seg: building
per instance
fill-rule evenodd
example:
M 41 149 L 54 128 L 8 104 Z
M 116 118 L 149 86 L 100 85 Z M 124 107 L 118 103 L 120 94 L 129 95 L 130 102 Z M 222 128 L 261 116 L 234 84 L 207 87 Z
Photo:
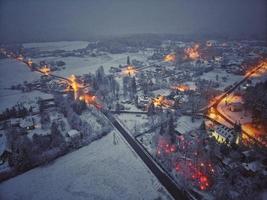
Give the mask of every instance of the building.
M 31 130 L 35 129 L 35 125 L 34 120 L 32 117 L 27 117 L 25 118 L 20 120 L 19 125 L 20 127 L 27 130 Z
M 218 125 L 212 130 L 211 131 L 211 137 L 214 137 L 217 142 L 223 144 L 231 145 L 232 144 L 239 144 L 239 142 L 240 134 L 238 130 L 237 132 L 237 128 L 233 129 L 227 127 L 223 125 Z
M 138 102 L 138 107 L 143 108 L 147 106 L 148 106 L 149 102 L 150 104 L 151 99 L 147 97 L 143 97 L 142 99 L 142 97 L 138 97 L 137 104 Z

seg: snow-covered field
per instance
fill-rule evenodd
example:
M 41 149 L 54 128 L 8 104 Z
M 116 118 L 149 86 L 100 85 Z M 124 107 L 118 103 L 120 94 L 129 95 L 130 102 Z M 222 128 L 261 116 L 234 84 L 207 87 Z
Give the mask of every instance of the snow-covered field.
M 42 57 L 33 59 L 34 62 L 39 62 L 43 60 L 50 61 L 62 60 L 66 63 L 65 68 L 67 69 L 63 70 L 54 72 L 54 74 L 60 75 L 66 77 L 70 76 L 72 74 L 81 75 L 90 72 L 94 72 L 99 66 L 103 66 L 107 73 L 111 66 L 116 67 L 120 65 L 126 65 L 127 56 L 130 56 L 131 60 L 134 59 L 145 62 L 147 61 L 147 57 L 146 53 L 142 52 L 137 53 L 133 53 L 113 54 L 107 54 L 95 57 L 88 56 L 80 57 L 72 57 L 74 56 L 66 57 Z M 69 51 L 84 48 L 90 43 L 85 41 L 62 41 L 60 42 L 56 42 L 34 43 L 26 43 L 22 45 L 26 48 L 34 48 L 43 51 L 65 50 Z
M 218 79 L 220 84 L 219 89 L 223 90 L 226 87 L 236 82 L 241 80 L 243 77 L 238 75 L 230 74 L 221 69 L 214 69 L 213 71 L 206 73 L 205 73 L 201 76 L 198 78 L 209 80 L 215 81 L 216 83 L 216 75 L 218 75 Z M 224 82 L 223 80 L 222 82 L 222 77 L 226 77 L 228 79 Z
M 111 133 L 103 138 L 94 142 L 87 146 L 66 155 L 45 166 L 36 168 L 0 184 L 0 199 L 10 200 L 25 199 L 37 200 L 60 199 L 68 200 L 97 199 L 121 199 L 125 200 L 150 199 L 155 199 L 161 197 L 161 199 L 170 199 L 169 195 L 138 157 L 130 149 L 118 134 L 119 133 L 115 132 L 115 136 Z M 118 143 L 114 146 L 114 137 Z
M 138 134 L 139 134 L 147 129 L 147 127 L 148 121 L 149 121 L 147 116 L 145 115 L 139 114 L 128 114 L 122 113 L 118 115 L 116 115 L 117 120 L 118 118 L 120 122 L 121 122 L 129 129 L 131 133 Z
M 0 89 L 1 89 L 12 86 L 12 85 L 17 84 L 23 83 L 25 81 L 30 82 L 36 80 L 40 79 L 40 75 L 36 73 L 31 73 L 31 72 L 24 63 L 16 61 L 17 60 L 11 59 L 0 59 Z
M 195 119 L 195 120 L 193 123 L 190 116 L 181 116 L 177 121 L 177 126 L 176 130 L 182 134 L 184 134 L 196 129 L 198 129 L 203 121 L 202 119 Z
M 35 105 L 39 98 L 46 99 L 48 99 L 54 97 L 50 94 L 43 93 L 38 91 L 33 91 L 25 93 L 23 93 L 19 91 L 14 91 L 10 90 L 6 91 L 6 90 L 3 92 L 9 92 L 9 91 L 14 94 L 9 94 L 0 96 L 0 112 L 4 111 L 7 108 L 9 108 L 17 104 L 17 103 L 28 104 L 35 106 Z M 0 90 L 1 92 L 3 91 L 1 90 Z
M 54 42 L 36 43 L 25 43 L 24 42 L 23 47 L 27 49 L 28 48 L 33 48 L 40 51 L 49 51 L 60 50 L 71 51 L 73 50 L 85 48 L 90 43 L 86 41 L 61 41 L 59 42 Z
M 146 55 L 141 52 L 136 53 L 114 54 L 108 54 L 95 57 L 88 56 L 80 57 L 72 57 L 74 56 L 66 57 L 48 57 L 44 58 L 42 57 L 38 58 L 34 58 L 33 61 L 38 63 L 39 62 L 45 60 L 49 62 L 50 61 L 54 61 L 61 60 L 63 61 L 67 64 L 65 65 L 66 69 L 59 71 L 55 71 L 54 74 L 66 77 L 70 76 L 71 74 L 80 75 L 90 73 L 88 72 L 94 73 L 97 69 L 98 67 L 103 66 L 105 70 L 106 73 L 108 73 L 111 66 L 113 67 L 117 67 L 120 65 L 126 65 L 127 57 L 128 55 L 132 59 L 136 59 L 140 61 L 146 61 Z
M 0 93 L 1 91 L 0 98 L 0 112 L 4 110 L 9 107 L 11 107 L 19 102 L 23 103 L 25 102 L 32 101 L 36 101 L 38 97 L 45 98 L 51 98 L 52 96 L 53 95 L 43 93 L 38 91 L 34 91 L 25 93 L 20 92 L 22 91 L 14 90 L 10 90 L 5 88 L 9 88 L 13 85 L 19 84 L 23 84 L 24 81 L 30 82 L 36 80 L 40 79 L 40 74 L 31 72 L 27 67 L 26 65 L 22 63 L 12 59 L 0 59 Z

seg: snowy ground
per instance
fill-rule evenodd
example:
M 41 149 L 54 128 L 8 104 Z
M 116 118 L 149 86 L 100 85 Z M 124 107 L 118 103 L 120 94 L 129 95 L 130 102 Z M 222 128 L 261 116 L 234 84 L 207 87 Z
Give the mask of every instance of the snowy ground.
M 240 96 L 236 96 L 232 94 L 231 94 L 227 96 L 228 105 L 225 104 L 225 101 L 221 101 L 217 108 L 218 108 L 219 113 L 220 112 L 228 118 L 232 120 L 234 122 L 239 122 L 242 124 L 244 124 L 252 121 L 251 115 L 247 110 L 247 112 L 243 109 L 239 112 L 233 112 L 229 110 L 229 104 L 233 103 L 237 103 L 239 102 L 243 104 L 244 103 L 241 97 Z
M 169 89 L 157 89 L 159 90 L 154 90 L 153 93 L 155 96 L 161 95 L 162 96 L 168 96 L 170 94 L 171 90 Z
M 23 84 L 24 81 L 30 82 L 36 80 L 40 79 L 40 75 L 36 73 L 31 73 L 31 72 L 24 63 L 16 61 L 17 60 L 11 59 L 0 59 L 0 89 L 6 88 L 16 84 Z
M 19 91 L 10 91 L 14 93 L 12 94 L 11 94 L 0 96 L 0 112 L 4 111 L 7 108 L 9 108 L 17 104 L 18 103 L 26 104 L 36 106 L 36 102 L 37 102 L 39 97 L 43 99 L 48 99 L 54 97 L 50 94 L 48 94 L 37 91 L 27 92 L 28 93 L 23 93 Z M 9 91 L 5 91 L 3 92 L 7 92 Z M 1 92 L 3 91 L 1 90 L 0 90 Z
M 97 69 L 98 67 L 103 66 L 105 70 L 106 73 L 109 73 L 110 66 L 114 67 L 118 67 L 120 65 L 126 65 L 127 57 L 128 55 L 132 59 L 136 59 L 140 61 L 146 61 L 146 55 L 141 52 L 137 52 L 139 53 L 135 53 L 113 54 L 108 54 L 95 57 L 88 56 L 80 57 L 50 57 L 42 58 L 44 57 L 32 59 L 34 60 L 33 61 L 37 63 L 44 60 L 48 61 L 56 61 L 61 60 L 63 61 L 67 64 L 65 65 L 66 69 L 59 71 L 54 72 L 54 74 L 66 77 L 70 76 L 71 74 L 80 75 L 90 73 L 88 72 L 94 73 Z
M 184 134 L 196 129 L 198 129 L 203 121 L 202 119 L 195 119 L 195 120 L 193 123 L 190 116 L 181 116 L 177 121 L 177 127 L 176 129 L 179 133 Z
M 97 117 L 92 114 L 92 112 L 91 112 L 87 110 L 83 112 L 80 116 L 80 117 L 82 121 L 86 121 L 91 125 L 92 125 L 93 130 L 94 132 L 99 131 L 101 131 L 102 127 L 103 126 L 99 123 L 98 119 L 99 120 Z
M 72 200 L 93 199 L 147 199 L 155 199 L 160 197 L 163 199 L 169 199 L 169 196 L 156 179 L 137 156 L 133 153 L 116 132 L 115 137 L 118 143 L 114 145 L 114 137 L 112 133 L 97 141 L 89 145 L 56 160 L 48 165 L 36 168 L 0 184 L 0 199 L 10 200 L 25 199 L 37 200 L 58 199 Z
M 199 78 L 209 80 L 215 81 L 216 83 L 216 75 L 218 75 L 218 78 L 220 85 L 218 89 L 222 90 L 228 86 L 236 82 L 241 80 L 243 77 L 238 75 L 230 74 L 221 69 L 214 69 L 213 71 L 206 73 L 205 73 L 197 78 Z M 224 83 L 224 81 L 222 81 L 222 77 L 227 77 L 227 79 Z
M 27 49 L 28 48 L 33 48 L 40 51 L 49 51 L 60 50 L 71 51 L 73 50 L 85 48 L 90 43 L 86 41 L 61 41 L 59 42 L 54 42 L 36 43 L 25 43 L 24 42 L 23 47 Z
M 121 122 L 129 129 L 131 133 L 138 134 L 142 133 L 142 132 L 146 131 L 146 130 L 148 126 L 148 121 L 149 121 L 147 116 L 142 114 L 131 114 L 121 113 L 123 114 L 115 115 L 115 117 Z
M 10 90 L 5 88 L 10 88 L 12 85 L 21 84 L 25 81 L 31 82 L 32 81 L 37 80 L 40 78 L 40 74 L 34 73 L 29 70 L 26 65 L 13 59 L 0 59 L 0 93 L 1 91 L 0 98 L 0 112 L 1 112 L 7 108 L 11 107 L 18 103 L 19 102 L 23 103 L 36 101 L 38 97 L 44 98 L 44 99 L 48 98 L 52 98 L 52 95 L 43 93 L 38 91 L 34 91 L 26 93 L 22 93 L 21 91 L 15 90 Z
M 1 91 L 0 98 L 0 112 L 4 110 L 13 106 L 19 102 L 23 103 L 26 102 L 37 101 L 35 100 L 39 97 L 46 99 L 47 98 L 52 98 L 52 95 L 43 93 L 38 91 L 34 91 L 26 93 L 22 93 L 21 91 L 15 90 L 10 90 L 5 88 L 10 88 L 12 85 L 21 84 L 25 81 L 31 82 L 32 81 L 40 79 L 40 75 L 36 73 L 34 73 L 29 70 L 26 65 L 22 63 L 12 59 L 0 59 L 0 93 Z

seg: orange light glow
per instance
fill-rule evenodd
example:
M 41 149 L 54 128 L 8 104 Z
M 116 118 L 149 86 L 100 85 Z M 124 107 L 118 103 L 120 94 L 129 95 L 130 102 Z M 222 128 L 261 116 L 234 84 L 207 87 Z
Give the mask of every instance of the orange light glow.
M 33 62 L 30 58 L 28 61 L 29 62 L 27 62 L 30 67 L 32 66 Z
M 46 75 L 50 75 L 51 71 L 50 67 L 49 67 L 46 65 L 42 67 L 39 69 L 40 72 Z
M 123 69 L 122 72 L 123 75 L 133 76 L 137 73 L 137 69 L 133 66 L 131 65 L 129 65 Z
M 170 53 L 172 54 L 169 54 L 165 56 L 164 57 L 164 61 L 167 62 L 175 62 L 176 61 L 176 57 L 175 53 Z
M 23 61 L 23 59 L 24 59 L 22 55 L 20 55 L 16 58 L 18 59 L 16 60 Z
M 97 108 L 100 109 L 102 107 L 97 101 L 97 100 L 96 96 L 88 94 L 84 94 L 84 95 L 79 96 L 79 100 L 82 101 L 83 101 L 88 105 L 93 105 Z
M 165 98 L 164 96 L 160 96 L 158 97 L 153 99 L 152 102 L 152 103 L 155 104 L 153 105 L 158 107 L 163 106 L 163 102 Z
M 75 100 L 79 98 L 80 89 L 84 86 L 83 85 L 79 83 L 75 75 L 72 75 L 68 78 L 70 82 L 69 83 L 68 88 L 67 86 L 67 91 L 73 90 L 74 94 L 74 98 Z
M 185 51 L 185 57 L 189 59 L 194 60 L 198 59 L 200 56 L 198 49 L 199 51 L 199 45 L 197 44 L 195 45 L 191 48 L 186 48 Z
M 251 73 L 252 73 L 255 68 L 259 67 L 260 69 L 259 68 L 256 72 L 251 75 L 251 77 L 259 77 L 266 73 L 267 71 L 267 61 L 265 60 L 266 61 L 262 61 L 256 66 L 251 69 L 248 70 L 245 75 L 247 76 Z
M 173 101 L 166 99 L 165 96 L 159 96 L 157 97 L 152 99 L 152 103 L 153 103 L 155 107 L 168 107 L 166 108 L 173 106 L 174 102 L 173 104 Z
M 171 87 L 172 89 L 177 90 L 182 92 L 190 90 L 190 87 L 187 85 L 177 85 L 179 86 L 175 86 Z
M 252 123 L 247 123 L 242 125 L 242 130 L 246 132 L 248 135 L 252 137 L 258 141 L 266 147 L 267 147 L 267 143 L 266 139 L 264 139 L 266 136 L 266 130 L 261 126 L 257 126 L 257 127 L 252 124 Z M 244 134 L 242 135 L 243 143 L 245 143 L 245 141 L 249 142 L 249 137 Z

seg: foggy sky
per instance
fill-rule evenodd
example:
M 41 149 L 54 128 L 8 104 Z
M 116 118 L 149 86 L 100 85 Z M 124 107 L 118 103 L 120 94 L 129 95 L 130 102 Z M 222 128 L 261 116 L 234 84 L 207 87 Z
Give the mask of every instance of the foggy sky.
M 262 37 L 267 37 L 267 0 L 0 0 L 0 42 L 7 41 L 14 41 L 16 42 L 29 41 L 81 40 L 90 38 L 91 36 L 120 35 L 140 33 L 166 33 L 189 34 L 210 34 L 217 33 L 232 36 L 239 36 L 256 35 Z

